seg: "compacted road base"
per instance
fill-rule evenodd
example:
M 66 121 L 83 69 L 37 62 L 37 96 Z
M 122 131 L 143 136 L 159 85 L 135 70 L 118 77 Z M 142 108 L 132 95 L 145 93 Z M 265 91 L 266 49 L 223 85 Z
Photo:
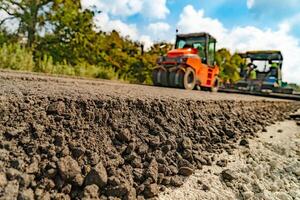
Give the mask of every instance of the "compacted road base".
M 138 199 L 153 198 L 168 187 L 180 187 L 187 177 L 193 174 L 195 170 L 218 162 L 216 155 L 235 149 L 241 139 L 254 138 L 258 131 L 275 122 L 286 118 L 288 114 L 299 108 L 299 104 L 289 101 L 279 101 L 239 95 L 217 94 L 124 84 L 116 82 L 51 77 L 13 72 L 0 72 L 0 199 Z

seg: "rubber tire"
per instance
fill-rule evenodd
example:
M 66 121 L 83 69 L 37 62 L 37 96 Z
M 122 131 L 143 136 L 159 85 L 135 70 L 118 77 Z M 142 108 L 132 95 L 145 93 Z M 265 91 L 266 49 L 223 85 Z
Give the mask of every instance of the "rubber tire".
M 152 74 L 153 84 L 156 86 L 168 86 L 168 72 L 167 72 L 162 69 L 157 69 L 155 70 L 154 70 Z
M 173 88 L 177 87 L 176 80 L 176 71 L 172 71 L 174 72 L 170 72 L 168 78 L 168 83 L 169 87 L 175 87 Z
M 196 82 L 196 75 L 194 70 L 190 67 L 188 67 L 185 72 L 183 82 L 184 88 L 187 90 L 193 90 L 195 88 Z M 190 80 L 189 79 L 191 75 L 192 77 L 192 81 Z
M 210 88 L 210 91 L 213 92 L 218 92 L 219 88 L 219 83 L 220 85 L 219 79 L 217 76 L 214 80 L 214 81 L 213 85 L 214 83 L 213 87 Z
M 158 82 L 158 78 L 157 80 L 158 76 L 157 77 L 158 73 L 158 69 L 154 69 L 156 70 L 153 70 L 152 75 L 152 79 L 154 87 L 155 86 L 159 86 L 160 84 Z
M 178 87 L 184 89 L 184 78 L 185 72 L 181 70 L 179 70 L 177 71 L 178 81 Z
M 165 87 L 166 87 L 170 86 L 168 84 L 168 76 L 169 72 L 162 70 L 158 71 L 161 73 L 160 82 L 161 80 L 161 85 Z

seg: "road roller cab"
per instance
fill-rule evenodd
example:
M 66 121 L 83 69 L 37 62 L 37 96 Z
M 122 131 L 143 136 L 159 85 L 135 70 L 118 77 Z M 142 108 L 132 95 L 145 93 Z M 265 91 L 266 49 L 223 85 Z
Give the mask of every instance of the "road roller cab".
M 219 83 L 218 74 L 219 76 L 219 67 L 215 63 L 216 39 L 207 33 L 193 33 L 191 34 L 181 34 L 177 35 L 176 39 L 175 48 L 167 53 L 167 55 L 160 57 L 157 62 L 157 65 L 153 71 L 153 83 L 157 86 L 174 87 L 188 89 L 194 89 L 195 87 L 208 88 L 213 91 L 217 91 Z

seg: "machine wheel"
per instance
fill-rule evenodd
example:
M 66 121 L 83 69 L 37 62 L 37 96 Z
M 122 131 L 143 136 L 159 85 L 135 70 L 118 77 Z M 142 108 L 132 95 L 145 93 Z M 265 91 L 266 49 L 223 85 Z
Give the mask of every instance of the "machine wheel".
M 183 84 L 184 88 L 188 90 L 193 90 L 195 88 L 196 82 L 196 76 L 194 70 L 192 68 L 188 67 L 186 70 L 185 75 L 184 73 Z
M 178 70 L 176 74 L 177 74 L 178 78 L 178 87 L 184 89 L 184 80 L 185 72 L 181 70 Z
M 174 71 L 169 73 L 168 81 L 168 85 L 171 87 L 176 87 L 177 86 L 176 83 L 176 72 Z
M 156 86 L 159 86 L 158 77 L 158 69 L 154 69 L 156 70 L 153 70 L 152 75 L 153 84 Z
M 218 92 L 220 82 L 218 77 L 217 76 L 214 80 L 213 86 L 211 88 L 211 92 Z
M 162 69 L 156 69 L 155 71 L 154 69 L 152 76 L 153 74 L 153 82 L 155 86 L 168 86 L 168 72 L 167 72 Z

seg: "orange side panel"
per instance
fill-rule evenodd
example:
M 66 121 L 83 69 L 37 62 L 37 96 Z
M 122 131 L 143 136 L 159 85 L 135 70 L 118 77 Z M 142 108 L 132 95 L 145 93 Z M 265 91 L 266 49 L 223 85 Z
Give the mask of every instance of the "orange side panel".
M 201 84 L 201 86 L 208 87 L 212 87 L 213 85 L 214 79 L 219 73 L 219 67 L 217 66 L 213 67 L 209 67 L 208 65 L 201 63 L 201 61 L 199 59 L 195 58 L 189 58 L 187 62 L 188 65 L 194 68 L 197 77 Z

